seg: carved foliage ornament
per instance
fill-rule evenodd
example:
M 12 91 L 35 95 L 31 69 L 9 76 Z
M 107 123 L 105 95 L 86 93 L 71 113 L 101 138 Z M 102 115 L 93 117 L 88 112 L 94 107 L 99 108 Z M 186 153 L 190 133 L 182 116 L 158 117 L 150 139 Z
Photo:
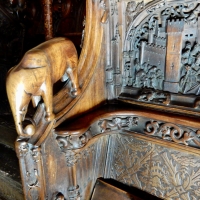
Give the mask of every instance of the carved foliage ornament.
M 141 189 L 163 199 L 169 199 L 174 200 L 178 199 L 185 200 L 197 200 L 200 195 L 199 185 L 200 183 L 200 164 L 198 156 L 190 154 L 179 152 L 175 150 L 162 147 L 158 145 L 153 145 L 152 143 L 140 140 L 136 138 L 129 136 L 121 136 L 119 135 L 115 138 L 116 142 L 114 146 L 114 154 L 113 158 L 110 173 L 112 178 L 119 181 L 124 183 Z
M 92 137 L 91 132 L 89 129 L 88 131 L 81 135 L 66 135 L 62 136 L 60 135 L 56 137 L 58 138 L 56 138 L 58 143 L 59 143 L 60 148 L 64 150 L 64 149 L 67 150 L 71 150 L 80 148 L 86 145 L 87 143 L 91 138 Z
M 65 154 L 66 162 L 68 167 L 73 167 L 77 163 L 79 159 L 86 158 L 94 151 L 94 146 L 91 146 L 81 152 L 77 152 L 76 150 L 71 150 L 66 148 L 60 147 L 61 151 Z

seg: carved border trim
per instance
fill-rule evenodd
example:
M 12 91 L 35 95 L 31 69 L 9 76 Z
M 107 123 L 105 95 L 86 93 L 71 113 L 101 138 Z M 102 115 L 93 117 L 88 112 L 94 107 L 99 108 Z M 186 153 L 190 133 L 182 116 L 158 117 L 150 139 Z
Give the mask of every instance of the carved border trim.
M 126 131 L 139 133 L 139 134 L 151 136 L 176 143 L 185 145 L 197 148 L 200 148 L 200 129 L 196 128 L 188 127 L 181 125 L 175 124 L 170 122 L 166 122 L 147 118 L 148 117 L 143 117 L 136 115 L 115 115 L 108 117 L 100 117 L 93 122 L 86 130 L 82 130 L 83 132 L 76 130 L 68 132 L 69 131 L 63 132 L 56 132 L 57 136 L 56 138 L 59 145 L 61 149 L 64 153 L 69 152 L 74 152 L 74 150 L 84 147 L 90 140 L 96 136 L 103 136 L 103 134 L 108 134 L 114 131 Z
M 152 121 L 147 122 L 146 126 L 146 130 L 144 132 L 145 134 L 161 138 L 165 140 L 174 141 L 172 142 L 179 143 L 191 146 L 196 146 L 194 147 L 200 148 L 200 130 L 195 130 L 191 128 L 186 128 L 182 126 L 176 125 L 172 123 L 166 123 L 150 120 Z

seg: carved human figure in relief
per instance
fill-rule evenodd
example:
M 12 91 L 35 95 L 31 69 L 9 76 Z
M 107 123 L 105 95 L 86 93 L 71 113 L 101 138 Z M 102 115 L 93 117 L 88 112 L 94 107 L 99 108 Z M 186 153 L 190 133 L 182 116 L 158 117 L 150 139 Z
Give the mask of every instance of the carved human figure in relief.
M 133 82 L 133 86 L 141 88 L 152 88 L 160 90 L 162 90 L 163 84 L 164 76 L 160 69 L 159 69 L 155 66 L 150 65 L 146 63 L 143 63 L 142 65 L 137 62 L 135 66 L 136 75 L 135 77 L 135 81 Z
M 130 62 L 126 62 L 125 65 L 124 72 L 125 84 L 129 86 L 132 85 L 132 81 L 133 77 L 132 79 L 133 75 L 131 73 L 131 67 Z
M 198 44 L 196 44 L 192 47 L 190 42 L 186 42 L 186 45 L 184 49 L 183 50 L 181 61 L 182 66 L 181 69 L 181 77 L 180 82 L 179 91 L 185 94 L 194 94 L 199 95 L 200 93 L 200 45 Z
M 74 45 L 70 40 L 63 38 L 54 38 L 54 39 L 47 41 L 28 51 L 24 56 L 18 65 L 12 68 L 8 73 L 6 83 L 7 93 L 11 108 L 13 114 L 17 132 L 21 136 L 26 137 L 34 134 L 35 128 L 32 124 L 27 126 L 23 129 L 22 125 L 22 121 L 23 121 L 27 112 L 27 109 L 30 102 L 32 100 L 34 106 L 37 106 L 39 97 L 42 97 L 46 108 L 46 120 L 50 121 L 54 119 L 53 106 L 53 84 L 59 80 L 65 81 L 69 77 L 72 86 L 71 90 L 71 94 L 73 97 L 77 96 L 80 92 L 77 74 L 77 70 L 78 60 L 76 49 Z
M 142 0 L 140 3 L 136 3 L 135 1 L 130 1 L 132 2 L 128 2 L 126 10 L 127 16 L 127 25 L 129 25 L 136 13 L 142 9 L 144 5 Z

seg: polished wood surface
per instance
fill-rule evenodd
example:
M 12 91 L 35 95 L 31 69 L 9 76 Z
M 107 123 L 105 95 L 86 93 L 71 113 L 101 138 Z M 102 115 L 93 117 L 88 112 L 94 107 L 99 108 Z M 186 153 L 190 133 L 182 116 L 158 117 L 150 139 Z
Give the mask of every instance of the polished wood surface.
M 116 180 L 126 185 L 137 188 L 162 199 L 198 199 L 200 192 L 198 186 L 200 179 L 199 172 L 200 168 L 199 157 L 200 139 L 199 120 L 199 48 L 199 19 L 198 15 L 200 2 L 170 1 L 123 1 L 111 0 L 106 1 L 86 0 L 86 20 L 83 35 L 83 46 L 78 62 L 74 46 L 69 40 L 55 38 L 27 52 L 22 60 L 10 73 L 7 79 L 7 88 L 11 106 L 19 136 L 16 142 L 16 150 L 19 160 L 25 198 L 29 200 L 40 199 L 90 199 L 94 190 L 96 181 L 99 177 Z M 29 107 L 30 115 L 28 119 L 33 124 L 26 127 L 30 132 L 25 133 L 18 127 L 27 113 L 27 107 L 31 99 L 36 109 Z M 47 26 L 46 35 L 51 37 L 51 13 L 49 8 L 44 12 L 50 16 L 45 19 Z M 61 13 L 62 7 L 67 2 L 54 2 L 54 10 Z M 109 196 L 113 190 L 104 188 L 105 196 Z M 57 69 L 57 63 L 64 63 L 64 67 Z M 58 80 L 61 78 L 68 81 L 64 85 Z M 64 52 L 61 47 L 66 41 L 67 46 Z M 68 62 L 72 63 L 67 71 L 65 67 Z M 19 92 L 27 94 L 25 99 Z M 39 96 L 43 96 L 43 101 L 39 101 Z M 52 2 L 46 1 L 49 7 Z M 69 7 L 73 4 L 69 1 Z M 20 116 L 18 121 L 16 115 Z

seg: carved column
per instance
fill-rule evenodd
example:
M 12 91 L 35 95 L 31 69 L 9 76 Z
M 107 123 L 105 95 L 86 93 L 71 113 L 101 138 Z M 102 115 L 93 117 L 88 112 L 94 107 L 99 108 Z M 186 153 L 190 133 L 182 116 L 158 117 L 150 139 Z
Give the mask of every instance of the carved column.
M 43 6 L 44 20 L 44 29 L 45 39 L 48 40 L 52 38 L 53 38 L 53 29 L 52 14 L 52 0 L 43 0 L 42 2 Z

